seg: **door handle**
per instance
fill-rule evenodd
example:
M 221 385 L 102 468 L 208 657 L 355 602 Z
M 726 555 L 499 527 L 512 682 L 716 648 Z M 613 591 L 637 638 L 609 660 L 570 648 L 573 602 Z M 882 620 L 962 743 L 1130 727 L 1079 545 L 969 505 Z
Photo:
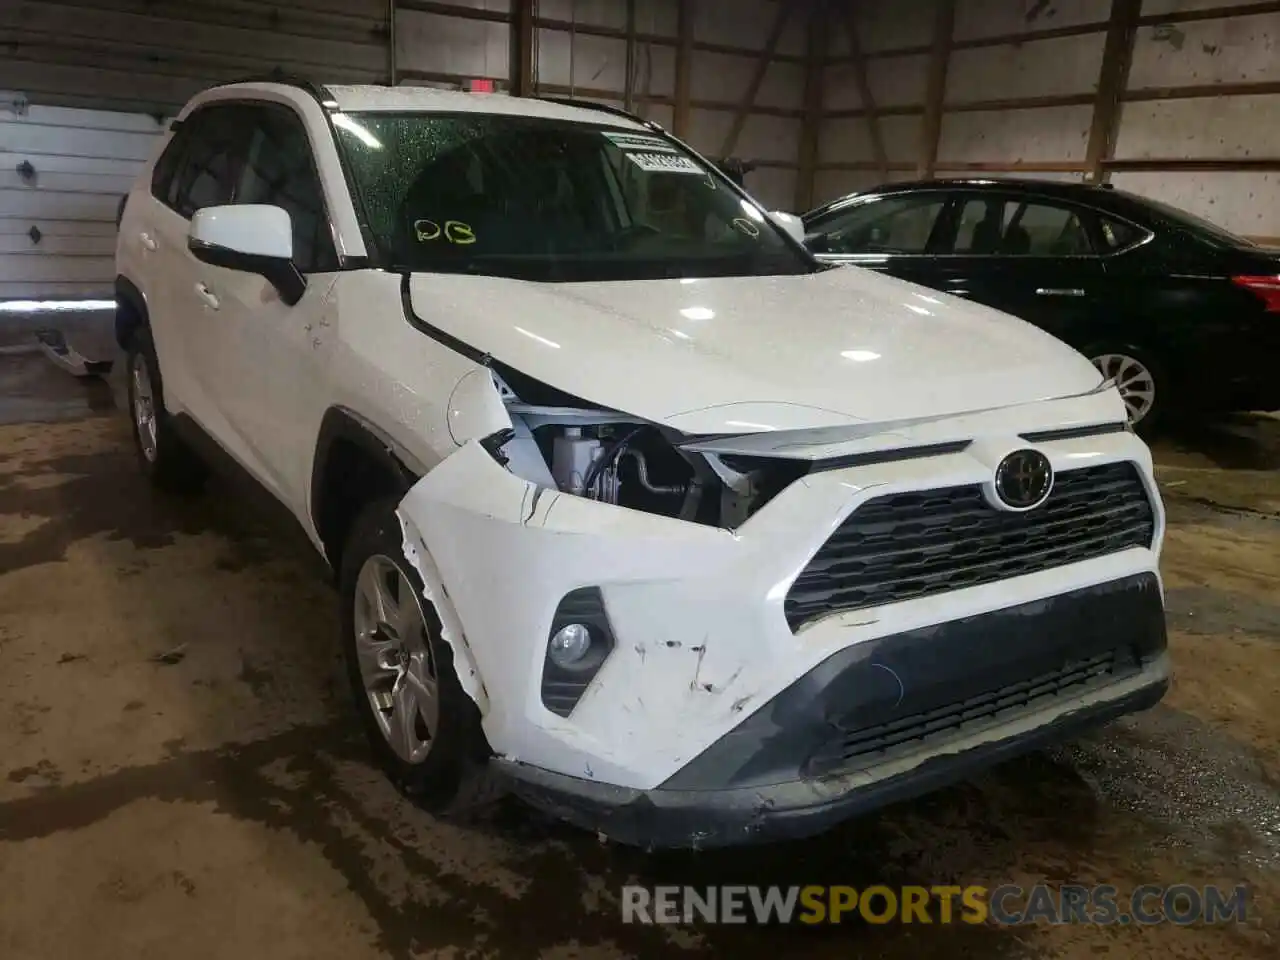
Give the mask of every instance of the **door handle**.
M 215 310 L 219 309 L 219 298 L 202 282 L 195 283 L 195 291 L 198 298 L 203 301 L 206 305 Z
M 139 236 L 139 241 L 144 248 L 149 251 L 155 251 L 159 247 L 156 241 L 148 232 L 142 232 Z
M 1035 292 L 1039 296 L 1058 296 L 1081 297 L 1085 296 L 1085 290 L 1080 288 L 1037 288 Z

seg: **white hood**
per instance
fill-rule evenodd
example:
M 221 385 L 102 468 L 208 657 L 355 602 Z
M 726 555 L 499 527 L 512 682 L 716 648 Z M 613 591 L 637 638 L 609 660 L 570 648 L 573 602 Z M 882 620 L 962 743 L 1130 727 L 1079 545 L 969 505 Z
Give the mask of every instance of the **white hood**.
M 411 306 L 423 321 L 525 374 L 595 404 L 695 433 L 738 433 L 944 416 L 1077 395 L 1095 389 L 1103 379 L 1088 360 L 1050 335 L 1005 314 L 869 271 L 848 267 L 799 276 L 585 283 L 544 283 L 467 275 L 417 274 L 410 281 Z

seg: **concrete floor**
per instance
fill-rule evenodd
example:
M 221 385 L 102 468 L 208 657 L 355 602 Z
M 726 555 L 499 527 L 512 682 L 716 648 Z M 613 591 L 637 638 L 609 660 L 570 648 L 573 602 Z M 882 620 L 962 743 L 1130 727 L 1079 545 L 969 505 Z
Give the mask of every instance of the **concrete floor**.
M 369 765 L 339 676 L 335 599 L 306 543 L 217 486 L 198 501 L 170 500 L 149 493 L 135 468 L 126 423 L 110 388 L 80 385 L 35 356 L 0 356 L 0 958 L 142 958 L 613 957 L 694 956 L 856 958 L 1275 958 L 1280 947 L 1280 420 L 1252 417 L 1186 431 L 1157 450 L 1170 519 L 1165 568 L 1176 678 L 1164 705 L 1081 742 L 1019 760 L 962 785 L 854 822 L 813 842 L 729 852 L 651 856 L 613 847 L 510 806 L 471 826 L 436 822 L 403 802 Z M 1038 882 L 1096 884 L 1249 883 L 1254 891 L 1247 925 L 1184 928 L 845 926 L 825 929 L 647 928 L 620 924 L 618 898 L 623 883 L 1029 884 Z

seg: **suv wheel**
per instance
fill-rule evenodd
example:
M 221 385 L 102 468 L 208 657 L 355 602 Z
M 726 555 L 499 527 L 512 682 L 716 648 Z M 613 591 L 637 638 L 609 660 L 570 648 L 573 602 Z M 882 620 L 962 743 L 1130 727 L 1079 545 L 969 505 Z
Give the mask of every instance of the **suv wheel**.
M 387 499 L 368 505 L 355 522 L 342 555 L 340 579 L 344 652 L 348 677 L 365 732 L 381 768 L 402 792 L 433 813 L 450 813 L 472 808 L 491 798 L 495 787 L 484 766 L 489 752 L 481 730 L 478 708 L 462 689 L 454 671 L 451 646 L 443 639 L 440 619 L 425 598 L 421 578 L 404 557 L 402 532 L 394 511 L 396 500 Z
M 1087 354 L 1105 378 L 1114 379 L 1128 413 L 1129 422 L 1138 433 L 1148 434 L 1153 430 L 1169 401 L 1164 394 L 1167 382 L 1159 363 L 1144 351 L 1136 348 L 1102 345 L 1088 350 Z
M 135 446 L 143 471 L 155 486 L 169 491 L 182 492 L 199 490 L 207 476 L 203 464 L 175 433 L 165 408 L 158 362 L 149 331 L 144 327 L 134 333 L 127 353 L 128 375 L 128 399 Z

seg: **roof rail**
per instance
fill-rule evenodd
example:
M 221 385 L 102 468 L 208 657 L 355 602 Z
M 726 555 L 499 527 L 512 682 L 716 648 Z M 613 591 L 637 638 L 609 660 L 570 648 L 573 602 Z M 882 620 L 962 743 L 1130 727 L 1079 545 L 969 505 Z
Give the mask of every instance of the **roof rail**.
M 541 96 L 536 99 L 551 103 L 579 108 L 604 112 L 634 121 L 652 129 L 662 129 L 660 125 L 623 108 L 582 98 L 551 96 Z
M 278 68 L 267 73 L 254 75 L 227 81 L 219 86 L 225 85 L 249 83 L 276 83 L 301 89 L 310 95 L 322 105 L 333 104 L 334 99 L 326 87 L 308 78 L 296 74 L 292 74 Z

